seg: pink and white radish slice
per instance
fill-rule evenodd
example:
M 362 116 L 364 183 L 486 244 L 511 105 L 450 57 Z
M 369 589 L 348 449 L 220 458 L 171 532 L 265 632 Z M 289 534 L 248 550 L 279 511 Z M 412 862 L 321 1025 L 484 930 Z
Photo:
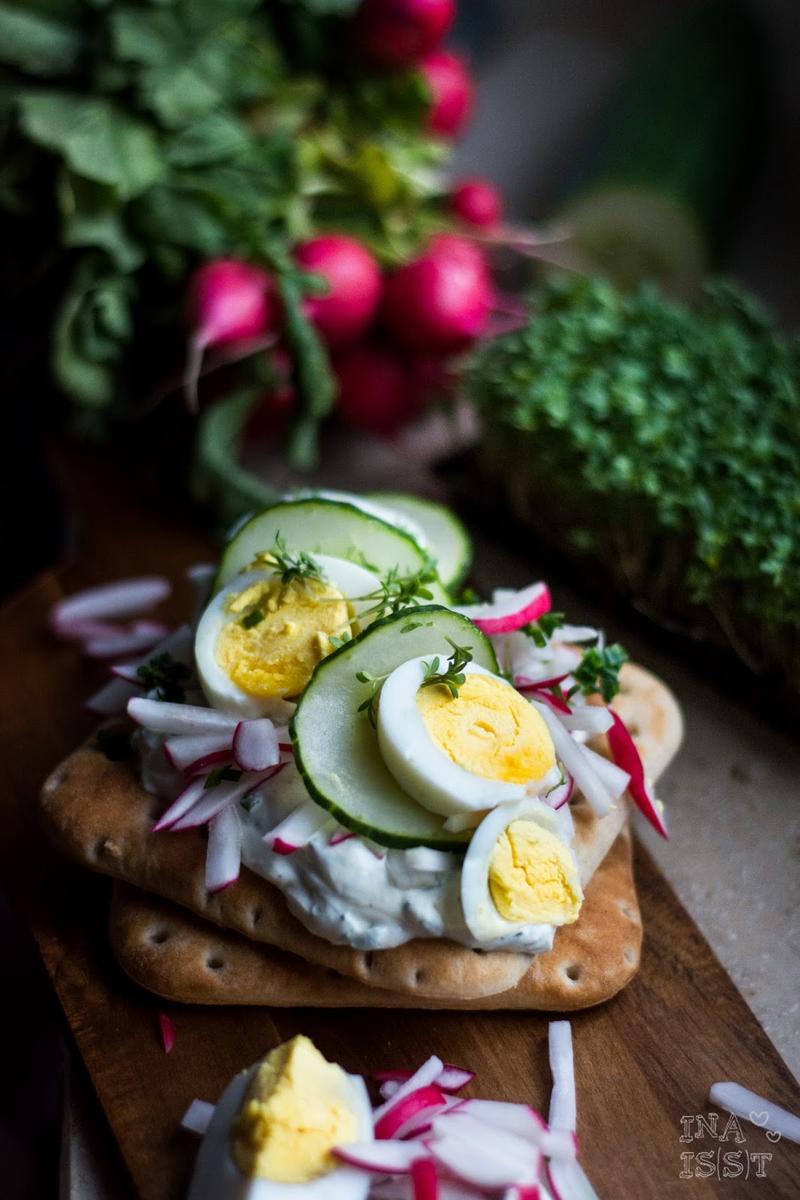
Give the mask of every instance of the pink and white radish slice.
M 502 599 L 490 604 L 482 604 L 459 607 L 455 610 L 472 620 L 485 634 L 491 636 L 511 633 L 538 619 L 551 609 L 551 597 L 547 584 L 538 581 L 519 591 L 508 594 L 504 593 Z
M 329 825 L 335 824 L 330 814 L 312 802 L 301 805 L 275 827 L 263 836 L 262 840 L 277 854 L 288 855 L 307 845 L 315 835 Z
M 379 1139 L 400 1138 L 417 1131 L 420 1126 L 429 1126 L 431 1117 L 436 1113 L 444 1110 L 447 1103 L 445 1095 L 434 1083 L 419 1088 L 403 1097 L 377 1120 L 374 1125 L 375 1137 Z
M 216 733 L 177 735 L 167 738 L 164 743 L 164 752 L 168 762 L 177 770 L 191 774 L 196 774 L 201 770 L 225 761 L 232 761 L 232 740 L 227 731 Z
M 418 1090 L 434 1084 L 444 1068 L 444 1063 L 436 1056 L 432 1056 L 423 1063 L 421 1067 L 404 1081 L 393 1096 L 381 1105 L 376 1108 L 373 1114 L 373 1125 L 377 1126 L 384 1116 L 399 1104 L 405 1097 Z
M 569 1021 L 550 1021 L 548 1031 L 549 1060 L 552 1079 L 552 1089 L 548 1119 L 550 1127 L 556 1129 L 564 1129 L 572 1132 L 576 1131 L 576 1094 L 571 1026 Z
M 128 704 L 128 715 L 138 724 L 155 733 L 167 735 L 194 735 L 214 733 L 226 733 L 232 738 L 239 718 L 206 707 L 153 700 L 145 697 L 134 697 Z
M 378 1174 L 406 1174 L 410 1173 L 412 1163 L 427 1152 L 416 1142 L 385 1139 L 381 1141 L 370 1141 L 345 1145 L 334 1149 L 333 1153 L 339 1160 L 368 1171 Z
M 549 728 L 557 756 L 598 817 L 604 817 L 612 810 L 615 801 L 624 791 L 627 784 L 627 779 L 616 794 L 601 780 L 593 763 L 589 756 L 591 752 L 587 748 L 575 741 L 549 706 L 538 700 L 531 700 L 532 705 L 539 711 Z
M 124 679 L 114 677 L 88 699 L 85 703 L 85 708 L 94 715 L 100 717 L 107 717 L 121 715 L 125 710 L 129 700 L 141 693 L 141 686 Z
M 209 823 L 209 835 L 205 867 L 205 886 L 209 893 L 215 893 L 223 890 L 238 880 L 240 872 L 241 860 L 242 827 L 238 808 L 235 804 L 229 804 L 218 813 Z
M 641 757 L 630 733 L 622 720 L 613 710 L 609 710 L 613 723 L 607 734 L 610 751 L 616 764 L 629 775 L 628 791 L 633 801 L 645 817 L 661 836 L 668 840 L 669 834 L 657 800 L 650 794 Z
M 148 576 L 127 579 L 83 590 L 57 603 L 50 612 L 50 626 L 57 635 L 69 638 L 84 623 L 82 637 L 86 636 L 91 627 L 90 622 L 116 621 L 146 612 L 168 597 L 172 587 L 166 578 L 159 576 Z
M 151 649 L 169 633 L 168 628 L 163 623 L 148 621 L 138 621 L 128 629 L 121 627 L 118 631 L 101 636 L 89 638 L 84 645 L 84 652 L 88 657 L 107 660 L 122 658 Z
M 261 771 L 278 763 L 280 756 L 278 737 L 274 724 L 268 717 L 239 721 L 234 732 L 232 745 L 234 761 L 237 767 L 245 771 Z

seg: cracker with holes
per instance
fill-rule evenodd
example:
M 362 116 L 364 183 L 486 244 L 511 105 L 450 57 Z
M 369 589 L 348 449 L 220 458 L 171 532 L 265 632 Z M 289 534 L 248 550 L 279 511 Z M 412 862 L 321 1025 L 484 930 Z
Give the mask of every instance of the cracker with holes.
M 573 1009 L 600 1003 L 616 993 L 638 969 L 641 935 L 627 823 L 631 802 L 664 834 L 662 807 L 651 789 L 681 742 L 681 712 L 668 689 L 593 629 L 563 623 L 544 584 L 495 593 L 490 603 L 453 608 L 448 592 L 463 566 L 455 543 L 434 549 L 423 528 L 370 502 L 329 495 L 286 500 L 249 520 L 228 545 L 215 572 L 203 580 L 204 602 L 199 619 L 146 650 L 140 663 L 120 669 L 94 706 L 106 714 L 126 710 L 52 772 L 40 795 L 44 826 L 64 853 L 117 880 L 110 935 L 119 960 L 136 981 L 162 995 L 189 1002 L 483 1008 Z M 109 617 L 130 613 L 131 595 L 112 587 L 64 602 L 53 623 L 74 640 L 81 621 L 118 646 L 154 623 L 109 631 Z M 452 528 L 437 509 L 431 530 Z

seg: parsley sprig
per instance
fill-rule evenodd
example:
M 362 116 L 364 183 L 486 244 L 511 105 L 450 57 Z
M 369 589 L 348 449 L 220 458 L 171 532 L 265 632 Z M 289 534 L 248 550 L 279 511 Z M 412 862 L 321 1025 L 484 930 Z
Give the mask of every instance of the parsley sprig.
M 457 698 L 459 693 L 458 688 L 465 683 L 466 676 L 463 669 L 474 659 L 470 647 L 460 646 L 449 638 L 445 639 L 452 648 L 452 652 L 443 671 L 439 656 L 434 657 L 431 661 L 425 663 L 425 673 L 421 687 L 425 687 L 441 685 L 447 687 L 450 692 L 452 698 Z
M 257 556 L 257 562 L 276 568 L 284 585 L 310 580 L 322 582 L 324 577 L 319 563 L 308 553 L 301 551 L 290 551 L 282 535 L 277 531 L 273 546 L 270 550 Z
M 394 614 L 406 608 L 418 606 L 422 603 L 433 599 L 433 593 L 427 585 L 436 579 L 436 571 L 433 563 L 430 559 L 419 571 L 402 575 L 398 567 L 390 568 L 375 591 L 357 599 L 364 601 L 375 601 L 370 607 L 361 613 L 361 618 L 373 621 L 385 616 Z
M 365 712 L 373 728 L 377 725 L 377 710 L 380 693 L 383 684 L 388 677 L 388 673 L 378 676 L 374 676 L 367 671 L 363 670 L 356 673 L 356 679 L 369 687 L 368 695 L 358 707 L 357 713 Z
M 556 629 L 564 624 L 564 614 L 559 612 L 547 612 L 535 621 L 530 623 L 522 628 L 522 632 L 532 640 L 537 647 L 545 648 Z
M 568 697 L 580 691 L 587 695 L 600 693 L 606 703 L 610 703 L 619 691 L 619 672 L 622 666 L 628 659 L 628 654 L 620 644 L 615 643 L 604 647 L 590 647 L 584 651 L 581 661 L 572 673 L 576 682 L 569 690 Z
M 193 673 L 189 667 L 173 658 L 168 652 L 162 652 L 138 667 L 136 673 L 148 691 L 155 691 L 157 700 L 178 703 L 182 703 L 185 698 L 185 689 Z

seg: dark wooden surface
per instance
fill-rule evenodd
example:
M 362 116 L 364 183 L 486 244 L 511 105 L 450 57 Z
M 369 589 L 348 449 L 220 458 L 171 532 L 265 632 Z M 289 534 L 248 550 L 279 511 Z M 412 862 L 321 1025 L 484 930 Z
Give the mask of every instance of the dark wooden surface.
M 549 1086 L 546 1051 L 547 1019 L 533 1014 L 430 1014 L 391 1012 L 169 1008 L 177 1027 L 177 1045 L 168 1057 L 162 1051 L 156 1021 L 161 1004 L 126 981 L 110 956 L 105 933 L 108 884 L 63 861 L 43 842 L 35 821 L 35 794 L 44 775 L 90 727 L 79 702 L 98 682 L 70 649 L 50 642 L 43 628 L 48 606 L 66 590 L 130 573 L 161 570 L 179 580 L 182 568 L 210 550 L 183 520 L 133 495 L 114 467 L 72 459 L 63 478 L 78 518 L 73 560 L 60 575 L 46 574 L 0 612 L 0 653 L 7 682 L 0 703 L 2 837 L 0 866 L 16 904 L 34 932 L 41 954 L 138 1193 L 146 1200 L 176 1200 L 183 1193 L 195 1145 L 176 1125 L 192 1097 L 215 1100 L 230 1076 L 296 1030 L 310 1034 L 327 1055 L 362 1073 L 381 1066 L 413 1066 L 432 1051 L 478 1069 L 480 1094 L 545 1105 Z M 800 1092 L 710 948 L 650 859 L 640 849 L 637 864 L 645 931 L 644 966 L 620 998 L 573 1019 L 579 1098 L 579 1134 L 585 1166 L 603 1199 L 617 1198 L 796 1197 L 799 1190 L 800 1146 L 769 1143 L 762 1132 L 746 1124 L 744 1145 L 709 1138 L 681 1144 L 681 1117 L 708 1112 L 706 1093 L 714 1079 L 734 1079 L 796 1111 L 800 1106 Z M 682 1154 L 710 1151 L 710 1178 L 681 1179 Z M 722 1178 L 722 1153 L 738 1150 L 751 1176 Z M 176 620 L 188 604 L 188 589 L 179 584 L 171 606 Z M 771 1153 L 759 1180 L 750 1154 Z

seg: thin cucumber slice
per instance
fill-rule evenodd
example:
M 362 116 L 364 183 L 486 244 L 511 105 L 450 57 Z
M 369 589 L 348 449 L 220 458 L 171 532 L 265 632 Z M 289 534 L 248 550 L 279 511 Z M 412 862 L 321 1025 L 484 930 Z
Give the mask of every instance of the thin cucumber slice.
M 376 622 L 367 630 L 320 662 L 300 701 L 290 725 L 296 764 L 313 799 L 350 829 L 384 846 L 405 848 L 422 845 L 445 850 L 463 850 L 466 838 L 443 829 L 443 818 L 424 809 L 399 786 L 382 760 L 376 732 L 365 713 L 357 710 L 370 691 L 357 677 L 359 671 L 378 677 L 388 674 L 405 661 L 423 655 L 448 657 L 452 651 L 446 639 L 471 647 L 474 662 L 493 672 L 499 671 L 491 643 L 468 619 L 448 609 L 431 605 L 407 610 Z
M 214 585 L 216 592 L 252 562 L 257 554 L 272 549 L 279 534 L 291 550 L 323 554 L 350 560 L 375 569 L 375 573 L 382 574 L 395 566 L 404 574 L 420 571 L 428 561 L 427 554 L 407 532 L 349 503 L 318 498 L 280 502 L 251 517 L 237 532 L 224 550 Z
M 284 499 L 322 499 L 351 504 L 380 519 L 396 526 L 411 536 L 425 550 L 431 553 L 432 547 L 420 523 L 413 517 L 400 510 L 397 506 L 380 503 L 378 495 L 368 496 L 335 489 L 321 488 L 317 489 L 299 489 L 286 495 Z
M 422 530 L 429 551 L 436 560 L 440 579 L 446 588 L 454 589 L 463 583 L 471 565 L 473 554 L 473 549 L 470 537 L 462 522 L 445 506 L 425 498 L 401 492 L 373 492 L 368 498 L 384 508 L 408 519 Z

